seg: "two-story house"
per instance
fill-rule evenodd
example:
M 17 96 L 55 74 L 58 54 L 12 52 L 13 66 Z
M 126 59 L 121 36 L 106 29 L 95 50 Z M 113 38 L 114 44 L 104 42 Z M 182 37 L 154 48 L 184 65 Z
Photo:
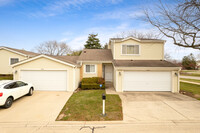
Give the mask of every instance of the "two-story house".
M 38 54 L 29 51 L 18 49 L 12 48 L 1 46 L 0 47 L 0 74 L 12 74 L 12 66 L 13 64 L 31 57 L 36 55 Z
M 164 46 L 165 42 L 164 40 L 150 39 L 138 39 L 131 37 L 127 38 L 111 38 L 109 42 L 108 49 L 84 49 L 80 56 L 55 56 L 39 55 L 29 59 L 20 62 L 13 65 L 13 69 L 14 79 L 20 79 L 32 83 L 36 86 L 36 90 L 43 90 L 66 91 L 74 91 L 77 87 L 82 78 L 87 77 L 103 77 L 108 82 L 112 82 L 114 87 L 117 92 L 132 91 L 162 91 L 179 92 L 179 72 L 180 68 L 173 64 L 164 60 Z

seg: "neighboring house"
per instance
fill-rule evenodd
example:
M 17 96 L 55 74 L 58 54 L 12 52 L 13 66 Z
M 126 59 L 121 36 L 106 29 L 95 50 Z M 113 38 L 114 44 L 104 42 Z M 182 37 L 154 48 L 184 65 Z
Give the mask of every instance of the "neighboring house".
M 130 91 L 164 91 L 179 92 L 179 72 L 180 68 L 173 64 L 164 60 L 164 45 L 165 41 L 161 40 L 153 39 L 148 40 L 146 39 L 138 39 L 131 37 L 127 38 L 111 38 L 109 42 L 108 49 L 87 49 L 83 50 L 80 56 L 55 56 L 39 55 L 34 57 L 17 63 L 13 65 L 14 79 L 20 79 L 34 84 L 36 90 L 69 91 L 74 91 L 78 86 L 82 78 L 87 77 L 103 77 L 108 82 L 113 82 L 114 87 L 117 92 Z
M 200 69 L 200 60 L 198 61 L 197 62 L 197 68 Z
M 37 55 L 36 53 L 31 52 L 23 50 L 17 49 L 6 47 L 0 46 L 0 59 L 1 63 L 0 68 L 0 74 L 12 74 L 12 67 L 11 65 L 20 61 L 31 57 Z

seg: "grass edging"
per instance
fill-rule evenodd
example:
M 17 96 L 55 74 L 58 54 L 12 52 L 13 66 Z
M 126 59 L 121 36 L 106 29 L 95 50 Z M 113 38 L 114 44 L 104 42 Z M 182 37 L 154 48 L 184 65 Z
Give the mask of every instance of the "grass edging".
M 190 83 L 180 82 L 180 93 L 194 98 L 198 100 L 200 100 L 200 85 L 192 84 Z

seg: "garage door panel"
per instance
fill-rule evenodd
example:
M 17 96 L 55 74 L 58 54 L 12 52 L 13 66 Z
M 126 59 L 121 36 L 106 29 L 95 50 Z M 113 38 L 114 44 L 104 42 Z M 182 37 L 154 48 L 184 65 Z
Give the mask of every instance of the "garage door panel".
M 123 90 L 126 91 L 171 91 L 171 73 L 169 72 L 141 72 L 125 71 L 124 74 L 124 86 Z
M 35 90 L 54 91 L 66 91 L 67 89 L 67 71 L 21 71 L 21 80 L 32 83 L 35 88 Z

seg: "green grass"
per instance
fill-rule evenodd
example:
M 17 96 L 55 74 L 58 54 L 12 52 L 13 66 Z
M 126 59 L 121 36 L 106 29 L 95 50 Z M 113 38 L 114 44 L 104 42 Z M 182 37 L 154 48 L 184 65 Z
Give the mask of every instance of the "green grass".
M 200 77 L 200 70 L 182 70 L 180 74 L 182 75 L 180 76 L 195 76 Z
M 117 95 L 113 95 L 107 94 L 106 97 L 106 116 L 104 117 L 100 114 L 102 114 L 102 94 L 105 93 L 105 90 L 82 90 L 73 94 L 67 102 L 60 113 L 57 119 L 57 120 L 66 121 L 97 121 L 116 120 L 121 120 L 123 119 L 122 108 L 121 100 L 119 96 Z
M 181 70 L 181 72 L 187 72 L 192 73 L 190 72 L 196 73 L 200 73 L 200 70 Z
M 200 94 L 200 85 L 192 84 L 188 83 L 180 82 L 180 86 L 181 90 L 182 91 L 186 92 L 186 95 L 188 91 L 190 94 L 189 96 L 191 96 L 199 100 L 200 100 L 200 96 L 199 98 Z M 198 97 L 194 97 L 197 95 L 198 95 Z
M 200 83 L 200 80 L 194 79 L 192 79 L 180 78 L 181 80 L 186 81 L 198 83 Z
M 200 77 L 200 74 L 190 73 L 185 74 L 187 73 L 181 73 L 181 76 L 191 76 Z
M 0 80 L 13 80 L 13 75 L 0 75 Z

